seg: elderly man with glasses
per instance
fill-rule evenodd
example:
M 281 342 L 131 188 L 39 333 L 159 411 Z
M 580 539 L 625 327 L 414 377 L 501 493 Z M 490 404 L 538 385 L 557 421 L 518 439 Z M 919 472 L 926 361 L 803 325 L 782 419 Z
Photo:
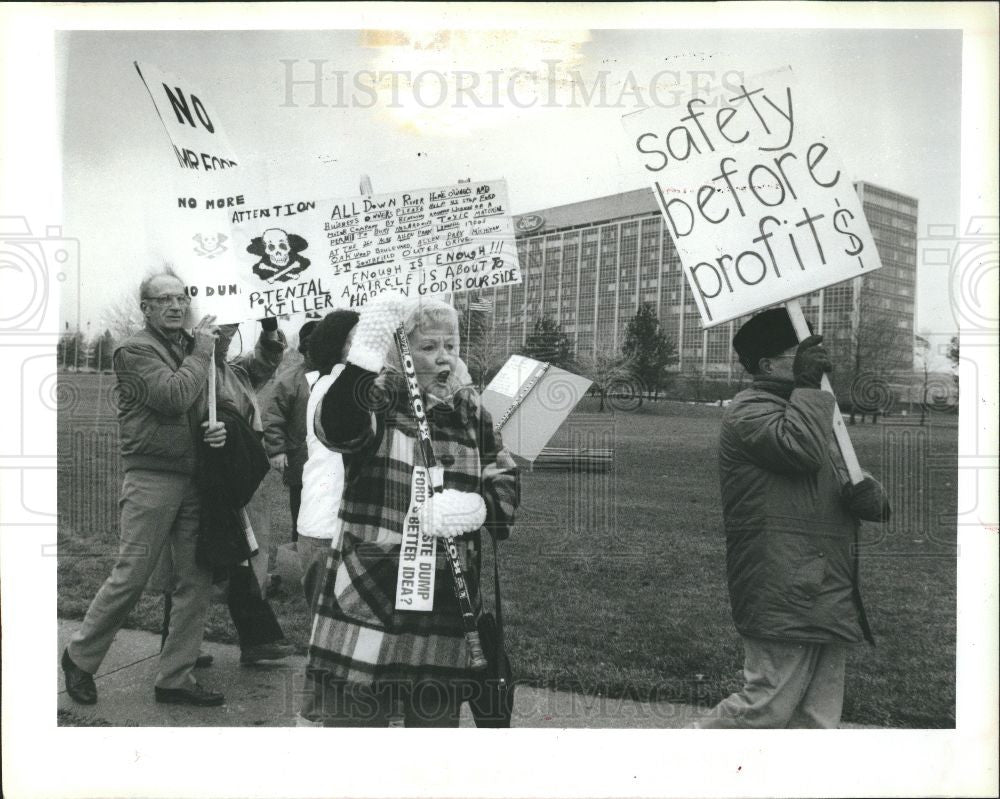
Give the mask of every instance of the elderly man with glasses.
M 67 691 L 73 701 L 93 705 L 98 697 L 93 679 L 117 632 L 140 597 L 166 547 L 170 548 L 174 572 L 171 625 L 161 652 L 155 686 L 155 701 L 216 707 L 224 702 L 223 694 L 202 688 L 192 675 L 199 653 L 212 586 L 212 571 L 198 564 L 195 555 L 199 524 L 199 494 L 196 478 L 201 442 L 218 449 L 226 443 L 225 425 L 206 422 L 208 377 L 218 337 L 232 331 L 215 326 L 215 316 L 205 315 L 188 334 L 184 328 L 190 306 L 182 281 L 168 271 L 145 279 L 140 286 L 140 305 L 147 325 L 115 350 L 113 361 L 117 379 L 122 466 L 124 477 L 121 499 L 121 550 L 113 570 L 94 598 L 80 627 L 61 656 Z

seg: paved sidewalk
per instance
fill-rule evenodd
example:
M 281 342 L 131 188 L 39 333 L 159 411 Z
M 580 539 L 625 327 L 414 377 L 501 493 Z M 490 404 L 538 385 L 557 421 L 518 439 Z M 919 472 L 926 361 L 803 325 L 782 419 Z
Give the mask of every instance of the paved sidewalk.
M 226 704 L 217 708 L 201 708 L 155 703 L 153 693 L 160 640 L 158 635 L 136 630 L 120 630 L 96 678 L 98 701 L 93 707 L 76 704 L 65 694 L 61 669 L 57 669 L 60 725 L 249 727 L 292 727 L 303 682 L 304 656 L 295 656 L 271 665 L 240 666 L 238 646 L 205 641 L 202 651 L 215 657 L 212 667 L 198 671 L 198 679 L 209 688 L 226 693 Z M 645 703 L 523 686 L 517 686 L 513 727 L 554 728 L 682 728 L 706 709 L 667 703 Z M 58 630 L 59 649 L 54 655 L 57 659 L 80 622 L 60 620 Z M 475 727 L 467 705 L 463 706 L 462 727 Z

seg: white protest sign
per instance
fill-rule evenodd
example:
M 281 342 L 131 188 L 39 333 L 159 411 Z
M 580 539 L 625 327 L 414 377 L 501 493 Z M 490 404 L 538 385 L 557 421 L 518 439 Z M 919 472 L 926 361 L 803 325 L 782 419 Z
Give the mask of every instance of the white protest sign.
M 151 192 L 144 209 L 146 239 L 153 263 L 168 263 L 179 276 L 191 301 L 192 316 L 195 320 L 208 313 L 215 315 L 219 324 L 247 321 L 254 317 L 247 313 L 239 260 L 234 252 L 227 212 L 248 202 L 248 179 L 241 167 L 209 176 L 175 171 L 165 176 L 156 192 Z
M 307 194 L 284 193 L 270 197 L 268 202 L 247 203 L 228 211 L 233 249 L 240 261 L 239 273 L 246 292 L 245 319 L 323 311 L 343 307 L 358 307 L 377 295 L 391 291 L 410 297 L 455 293 L 522 282 L 505 182 L 501 180 L 327 200 Z
M 205 93 L 185 78 L 167 72 L 147 62 L 133 62 L 150 96 L 181 170 L 174 169 L 157 181 L 157 190 L 151 192 L 144 206 L 146 238 L 152 262 L 169 264 L 179 276 L 191 301 L 192 318 L 197 319 L 209 312 L 221 323 L 245 320 L 237 261 L 233 258 L 227 217 L 219 212 L 244 204 L 247 178 L 237 166 L 237 158 Z
M 506 397 L 513 399 L 521 389 L 523 385 L 535 372 L 541 364 L 538 360 L 515 354 L 509 358 L 490 383 L 488 388 Z
M 652 107 L 622 118 L 633 148 L 653 180 L 653 189 L 706 328 L 877 269 L 881 263 L 858 197 L 839 159 L 806 109 L 805 92 L 795 83 L 791 69 L 786 67 L 708 99 L 693 97 L 674 108 Z
M 205 94 L 188 81 L 163 70 L 147 62 L 133 62 L 148 91 L 173 147 L 178 164 L 183 169 L 201 172 L 209 172 L 231 168 L 237 165 L 235 153 L 208 102 Z
M 326 312 L 335 308 L 359 306 L 387 290 L 415 296 L 455 293 L 522 282 L 504 181 L 456 184 L 436 188 L 333 199 L 338 193 L 319 186 L 347 186 L 342 167 L 309 160 L 309 177 L 302 176 L 305 162 L 289 161 L 286 168 L 271 161 L 237 167 L 236 157 L 204 96 L 188 82 L 149 64 L 135 62 L 136 69 L 146 85 L 183 170 L 170 174 L 166 190 L 154 194 L 144 210 L 151 256 L 172 265 L 181 278 L 192 301 L 192 316 L 213 313 L 220 322 L 239 322 L 279 316 Z

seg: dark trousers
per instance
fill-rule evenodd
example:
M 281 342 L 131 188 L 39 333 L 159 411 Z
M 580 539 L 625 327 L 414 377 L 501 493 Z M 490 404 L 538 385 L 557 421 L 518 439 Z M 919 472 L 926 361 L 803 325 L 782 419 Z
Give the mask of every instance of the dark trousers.
M 279 623 L 269 603 L 261 597 L 261 593 L 252 569 L 248 566 L 237 566 L 230 569 L 229 581 L 227 593 L 227 602 L 230 614 L 236 628 L 241 649 L 258 645 L 274 643 L 285 638 Z M 169 627 L 172 604 L 171 596 L 165 593 L 163 627 L 161 635 L 164 641 Z
M 297 519 L 301 505 L 302 489 L 302 485 L 289 485 L 289 497 L 292 525 L 291 542 L 296 542 L 298 538 Z
M 269 603 L 262 596 L 253 571 L 249 566 L 237 566 L 230 570 L 227 600 L 230 613 L 238 634 L 241 650 L 256 645 L 275 643 L 285 637 Z

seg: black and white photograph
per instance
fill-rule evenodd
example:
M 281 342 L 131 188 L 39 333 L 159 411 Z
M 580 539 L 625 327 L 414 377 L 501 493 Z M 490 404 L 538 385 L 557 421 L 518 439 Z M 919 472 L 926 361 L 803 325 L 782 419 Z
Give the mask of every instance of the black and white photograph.
M 991 796 L 997 791 L 997 654 L 998 6 L 989 3 L 789 4 L 149 4 L 29 6 L 5 12 L 0 346 L 12 384 L 0 452 L 5 796 Z

